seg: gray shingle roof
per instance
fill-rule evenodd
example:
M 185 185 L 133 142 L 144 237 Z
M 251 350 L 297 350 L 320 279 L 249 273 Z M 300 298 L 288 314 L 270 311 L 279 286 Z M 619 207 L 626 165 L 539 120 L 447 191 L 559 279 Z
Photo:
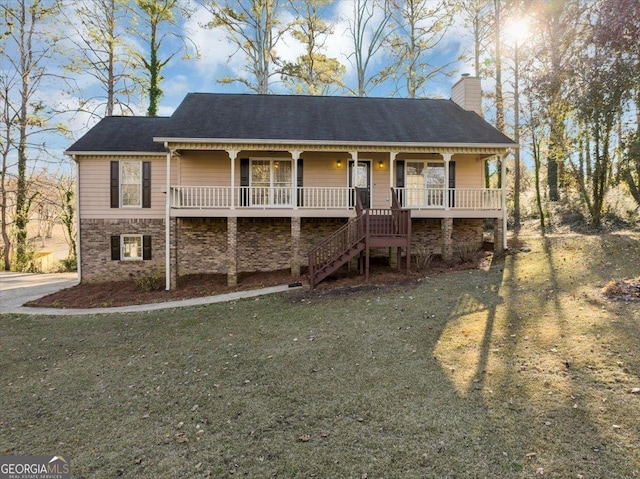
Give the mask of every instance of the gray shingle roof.
M 393 143 L 513 144 L 512 140 L 501 133 L 474 112 L 466 111 L 450 100 L 276 95 L 189 93 L 165 125 L 156 131 L 155 138 L 232 139 L 315 141 Z
M 169 119 L 165 117 L 124 117 L 115 116 L 104 118 L 99 122 L 69 148 L 67 153 L 82 152 L 165 152 L 164 145 L 153 141 L 155 134 Z
M 105 117 L 68 149 L 66 153 L 87 152 L 164 152 L 164 145 L 157 139 L 266 140 L 277 142 L 311 142 L 397 144 L 405 143 L 471 145 L 485 144 L 510 146 L 515 143 L 475 113 L 463 109 L 451 100 L 274 95 L 189 93 L 171 117 Z

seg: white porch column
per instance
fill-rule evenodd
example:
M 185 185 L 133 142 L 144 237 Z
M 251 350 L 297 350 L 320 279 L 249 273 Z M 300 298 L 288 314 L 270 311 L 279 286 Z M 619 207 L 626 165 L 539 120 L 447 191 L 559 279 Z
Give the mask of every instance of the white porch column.
M 501 155 L 501 175 L 502 203 L 503 225 L 503 249 L 506 251 L 508 247 L 507 240 L 507 218 L 506 195 L 506 186 L 507 182 L 506 171 L 506 159 L 508 155 L 506 152 L 505 154 Z
M 348 177 L 347 186 L 351 181 L 351 187 L 353 188 L 355 187 L 354 180 L 354 172 L 357 171 L 358 165 L 358 151 L 349 151 L 350 154 L 354 163 L 353 168 L 351 172 L 349 172 L 348 163 L 347 166 L 347 171 Z M 357 200 L 355 194 L 351 197 L 353 198 L 353 208 L 356 208 Z M 352 191 L 348 191 L 348 195 L 351 195 Z
M 449 190 L 450 180 L 449 167 L 452 155 L 451 153 L 442 153 L 444 161 L 444 206 L 445 210 L 450 210 L 450 194 Z
M 228 154 L 230 159 L 231 171 L 230 186 L 231 190 L 230 205 L 230 209 L 235 209 L 235 163 L 238 153 L 239 155 L 239 150 L 235 150 L 226 150 Z
M 294 209 L 298 210 L 298 192 L 297 188 L 298 188 L 297 182 L 298 174 L 298 160 L 302 152 L 301 150 L 290 150 L 293 165 L 292 166 L 292 200 L 294 205 Z
M 170 230 L 170 219 L 171 197 L 171 161 L 172 151 L 168 149 L 166 157 L 166 186 L 165 219 L 165 288 L 168 292 L 171 288 L 171 274 L 170 247 L 171 243 Z M 167 146 L 165 142 L 165 147 Z
M 357 167 L 358 163 L 358 151 L 351 151 L 349 152 L 351 156 L 353 161 L 354 161 L 354 167 Z
M 389 193 L 391 196 L 391 191 L 394 187 L 394 173 L 396 157 L 400 153 L 396 151 L 391 151 L 390 153 L 389 168 L 390 168 L 389 173 L 389 189 L 390 187 Z M 390 195 L 389 200 L 389 206 L 392 206 L 392 200 Z

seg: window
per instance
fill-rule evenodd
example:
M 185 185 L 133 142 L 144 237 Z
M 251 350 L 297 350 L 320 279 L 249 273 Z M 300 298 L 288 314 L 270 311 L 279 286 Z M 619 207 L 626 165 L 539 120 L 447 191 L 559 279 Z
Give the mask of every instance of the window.
M 129 160 L 111 161 L 111 208 L 151 208 L 151 162 L 147 161 Z
M 251 199 L 253 205 L 266 205 L 270 206 L 291 205 L 292 176 L 292 164 L 290 160 L 252 160 L 250 181 L 251 191 Z
M 121 207 L 141 207 L 142 189 L 142 162 L 138 161 L 120 161 L 120 173 L 121 183 L 120 187 L 121 197 Z
M 142 260 L 142 235 L 121 235 L 121 260 Z
M 407 190 L 407 197 L 406 204 L 409 206 L 443 206 L 443 190 L 445 187 L 445 177 L 444 162 L 406 161 L 406 179 L 405 183 Z
M 111 259 L 114 260 L 130 261 L 151 260 L 151 236 L 138 234 L 123 234 L 111 236 Z

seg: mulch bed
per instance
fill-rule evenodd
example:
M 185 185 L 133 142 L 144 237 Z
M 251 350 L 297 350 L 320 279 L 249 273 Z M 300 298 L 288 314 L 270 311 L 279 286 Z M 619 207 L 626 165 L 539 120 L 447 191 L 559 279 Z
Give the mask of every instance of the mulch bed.
M 76 308 L 93 308 L 112 307 L 173 301 L 287 284 L 300 283 L 304 286 L 308 286 L 307 276 L 293 280 L 288 269 L 271 272 L 246 273 L 239 275 L 238 285 L 229 287 L 226 283 L 226 274 L 201 274 L 179 277 L 178 288 L 170 291 L 164 291 L 164 280 L 159 291 L 144 291 L 132 280 L 103 283 L 82 284 L 57 292 L 26 304 L 31 307 Z M 355 271 L 342 270 L 319 284 L 314 292 L 307 291 L 303 294 L 339 295 L 379 285 L 399 284 L 415 281 L 426 276 L 432 276 L 446 272 L 475 268 L 490 257 L 488 253 L 477 262 L 457 264 L 442 261 L 439 257 L 435 258 L 426 271 L 412 271 L 408 276 L 404 271 L 389 267 L 386 263 L 372 259 L 369 282 L 365 281 L 364 276 Z

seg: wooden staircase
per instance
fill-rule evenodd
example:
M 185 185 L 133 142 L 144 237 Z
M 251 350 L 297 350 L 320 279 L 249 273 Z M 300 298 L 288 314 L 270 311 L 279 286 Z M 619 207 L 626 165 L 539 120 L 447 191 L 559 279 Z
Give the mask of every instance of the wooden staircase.
M 406 259 L 406 269 L 408 274 L 410 267 L 411 220 L 410 210 L 400 208 L 395 192 L 392 187 L 392 209 L 363 209 L 357 189 L 355 192 L 357 216 L 325 239 L 309 251 L 309 281 L 312 288 L 352 259 L 360 257 L 360 273 L 364 270 L 365 278 L 369 278 L 370 247 L 398 247 L 398 266 L 400 266 L 401 247 L 405 249 Z

